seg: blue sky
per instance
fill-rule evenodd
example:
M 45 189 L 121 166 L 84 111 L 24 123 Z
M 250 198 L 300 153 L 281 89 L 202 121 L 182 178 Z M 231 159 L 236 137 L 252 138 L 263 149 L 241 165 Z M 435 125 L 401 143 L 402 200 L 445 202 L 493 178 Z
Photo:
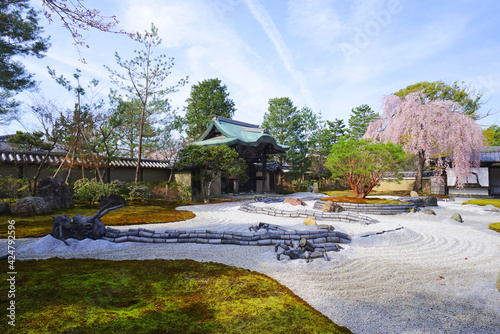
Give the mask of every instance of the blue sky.
M 89 8 L 99 8 L 104 15 L 116 15 L 123 29 L 144 32 L 154 22 L 163 40 L 162 46 L 155 52 L 175 58 L 175 66 L 166 84 L 173 85 L 182 77 L 189 76 L 189 84 L 170 96 L 172 104 L 181 114 L 192 85 L 205 79 L 218 78 L 225 84 L 237 108 L 234 119 L 260 124 L 271 97 L 289 97 L 297 107 L 309 106 L 328 120 L 343 119 L 347 122 L 352 109 L 366 103 L 379 113 L 381 97 L 418 82 L 442 80 L 447 83 L 464 81 L 471 89 L 483 93 L 485 102 L 481 112 L 500 110 L 500 2 L 496 0 L 473 1 L 465 0 L 420 1 L 392 0 L 337 1 L 331 0 L 115 0 L 85 1 Z M 44 59 L 22 58 L 28 70 L 34 73 L 44 95 L 70 107 L 74 103 L 72 97 L 48 76 L 46 65 L 69 78 L 77 67 L 82 70 L 83 80 L 98 79 L 101 83 L 100 95 L 106 96 L 111 86 L 105 65 L 115 68 L 114 51 L 118 52 L 123 59 L 129 59 L 140 45 L 124 36 L 92 31 L 84 33 L 91 48 L 81 50 L 88 64 L 82 64 L 70 34 L 56 21 L 50 25 L 43 16 L 40 21 L 51 38 L 51 47 Z M 499 124 L 500 113 L 478 121 L 482 125 Z M 14 123 L 2 132 L 23 128 L 18 123 Z M 32 124 L 29 117 L 23 117 L 26 123 Z M 29 93 L 20 98 L 30 100 Z M 36 8 L 42 1 L 33 1 Z

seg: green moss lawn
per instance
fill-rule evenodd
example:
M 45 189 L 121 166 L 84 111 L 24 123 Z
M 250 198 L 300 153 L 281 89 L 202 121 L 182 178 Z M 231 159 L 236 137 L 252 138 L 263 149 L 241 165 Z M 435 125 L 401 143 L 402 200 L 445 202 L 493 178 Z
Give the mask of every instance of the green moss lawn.
M 191 333 L 351 333 L 348 329 L 337 326 L 326 317 L 311 307 L 287 288 L 263 274 L 216 263 L 200 263 L 190 260 L 171 260 L 113 261 L 86 259 L 55 259 L 16 261 L 15 268 L 17 272 L 15 297 L 16 315 L 16 328 L 8 325 L 6 316 L 0 323 L 0 333 L 7 333 Z M 4 311 L 10 300 L 6 293 L 1 293 L 0 304 Z M 0 291 L 8 291 L 7 281 L 3 279 L 0 284 Z
M 462 203 L 462 205 L 472 204 L 477 205 L 485 206 L 488 205 L 492 205 L 498 208 L 500 208 L 500 199 L 472 199 Z
M 472 199 L 462 203 L 464 205 L 470 204 L 477 205 L 485 206 L 488 205 L 492 205 L 496 207 L 496 208 L 500 208 L 500 199 Z M 489 224 L 489 229 L 493 230 L 500 233 L 500 221 L 499 223 L 495 223 Z
M 102 218 L 102 222 L 108 226 L 130 225 L 141 224 L 166 223 L 180 221 L 196 217 L 192 212 L 184 210 L 176 210 L 176 207 L 185 204 L 181 202 L 151 201 L 146 203 L 137 202 L 110 212 Z M 77 204 L 74 209 L 65 209 L 57 210 L 50 214 L 34 216 L 0 215 L 0 238 L 6 238 L 8 221 L 14 220 L 16 229 L 16 238 L 35 237 L 42 237 L 48 234 L 52 229 L 52 217 L 64 213 L 71 217 L 76 214 L 80 214 L 84 216 L 92 216 L 98 211 L 97 207 L 93 206 Z

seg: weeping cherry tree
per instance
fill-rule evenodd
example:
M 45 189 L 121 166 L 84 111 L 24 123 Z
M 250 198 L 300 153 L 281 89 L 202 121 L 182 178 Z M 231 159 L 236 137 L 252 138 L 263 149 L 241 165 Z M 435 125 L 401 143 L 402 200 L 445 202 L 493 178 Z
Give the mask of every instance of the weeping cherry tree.
M 406 152 L 417 156 L 417 174 L 414 188 L 417 192 L 422 192 L 422 182 L 424 167 L 431 159 L 436 158 L 436 167 L 440 170 L 449 169 L 451 160 L 457 177 L 457 187 L 463 187 L 471 167 L 478 167 L 480 151 L 483 145 L 483 135 L 480 126 L 469 116 L 457 112 L 460 107 L 456 102 L 445 100 L 429 100 L 422 91 L 409 94 L 401 98 L 395 95 L 384 96 L 382 104 L 384 111 L 380 118 L 370 124 L 363 138 L 373 138 L 378 141 L 400 143 Z

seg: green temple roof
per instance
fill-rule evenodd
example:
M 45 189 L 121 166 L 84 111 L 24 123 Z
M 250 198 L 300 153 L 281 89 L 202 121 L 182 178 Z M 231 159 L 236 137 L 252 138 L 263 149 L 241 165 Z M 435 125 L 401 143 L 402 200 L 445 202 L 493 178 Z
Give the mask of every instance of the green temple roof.
M 270 135 L 267 129 L 263 129 L 256 125 L 233 120 L 224 117 L 216 116 L 209 124 L 207 129 L 194 144 L 197 145 L 226 145 L 231 147 L 240 146 L 254 148 L 259 151 L 265 151 L 269 154 L 284 153 L 289 149 L 289 146 L 278 144 L 274 137 Z

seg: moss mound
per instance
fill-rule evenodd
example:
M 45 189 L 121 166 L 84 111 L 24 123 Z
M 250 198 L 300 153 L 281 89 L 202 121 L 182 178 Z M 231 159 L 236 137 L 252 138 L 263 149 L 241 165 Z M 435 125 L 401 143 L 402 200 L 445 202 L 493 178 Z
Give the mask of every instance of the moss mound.
M 216 263 L 201 263 L 190 260 L 177 260 L 111 261 L 87 259 L 56 259 L 16 261 L 16 269 L 19 274 L 16 278 L 16 327 L 10 327 L 5 320 L 0 326 L 1 333 L 223 333 L 351 333 L 348 329 L 335 325 L 325 316 L 307 304 L 290 290 L 265 275 L 247 270 Z M 0 295 L 0 305 L 9 305 L 6 293 Z M 2 280 L 0 287 L 3 291 L 8 291 L 7 280 Z
M 484 206 L 488 205 L 492 205 L 498 208 L 500 208 L 500 199 L 472 199 L 462 203 L 462 205 L 465 205 L 470 204 Z
M 496 223 L 493 223 L 489 224 L 489 229 L 493 230 L 500 233 L 500 222 Z
M 113 226 L 143 224 L 166 223 L 187 220 L 195 217 L 195 214 L 190 211 L 182 210 L 176 210 L 176 207 L 183 205 L 185 203 L 157 201 L 153 201 L 145 203 L 131 203 L 129 205 L 113 211 L 103 217 L 102 222 L 108 226 Z M 48 234 L 52 229 L 52 220 L 53 216 L 60 215 L 64 213 L 71 217 L 77 214 L 85 216 L 92 216 L 99 210 L 95 207 L 84 205 L 76 205 L 74 209 L 65 209 L 57 210 L 50 214 L 34 216 L 26 216 L 4 215 L 0 221 L 0 238 L 7 238 L 7 233 L 8 221 L 14 220 L 16 229 L 16 238 L 35 237 L 42 237 Z
M 396 204 L 407 203 L 405 202 L 398 201 L 396 200 L 392 200 L 377 198 L 363 198 L 365 199 L 355 197 L 347 196 L 336 196 L 332 197 L 323 198 L 320 200 L 325 201 L 340 202 L 347 203 L 368 204 Z

